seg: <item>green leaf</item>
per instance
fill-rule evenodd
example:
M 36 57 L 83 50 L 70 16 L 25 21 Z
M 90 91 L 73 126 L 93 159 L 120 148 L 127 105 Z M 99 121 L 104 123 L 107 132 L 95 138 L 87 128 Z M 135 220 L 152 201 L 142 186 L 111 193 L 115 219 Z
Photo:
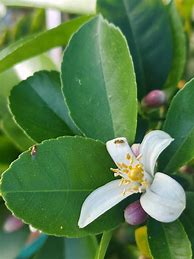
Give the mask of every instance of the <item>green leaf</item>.
M 163 258 L 170 259 L 190 259 L 192 258 L 192 254 L 191 245 L 186 233 L 182 225 L 178 220 L 174 222 L 170 223 L 160 223 L 152 219 L 153 220 L 149 220 L 148 227 L 148 239 L 150 247 L 152 254 L 153 257 L 159 259 L 165 259 Z
M 0 53 L 0 72 L 5 70 L 18 63 L 22 61 L 30 58 L 39 54 L 43 53 L 52 48 L 63 45 L 66 45 L 74 32 L 78 30 L 79 27 L 92 17 L 88 16 L 83 16 L 64 23 L 52 29 L 26 37 L 10 45 L 4 49 Z
M 15 145 L 19 150 L 24 150 L 33 144 L 34 142 L 27 137 L 23 132 L 16 124 L 13 119 L 8 108 L 8 98 L 10 91 L 13 87 L 13 86 L 19 82 L 19 76 L 15 69 L 11 69 L 7 70 L 0 74 L 0 80 L 1 84 L 0 91 L 0 116 L 1 128 L 2 130 L 9 138 Z
M 98 0 L 98 10 L 110 21 L 119 26 L 126 37 L 127 38 L 130 50 L 133 57 L 134 64 L 137 77 L 138 92 L 140 97 L 144 96 L 145 91 L 147 92 L 153 89 L 157 89 L 162 87 L 166 80 L 172 64 L 173 52 L 173 44 L 171 28 L 170 26 L 167 8 L 161 0 L 138 1 L 136 0 L 116 0 L 112 1 L 106 0 Z
M 167 10 L 169 14 L 170 22 L 172 31 L 173 39 L 173 61 L 171 69 L 166 82 L 164 86 L 166 88 L 172 88 L 175 90 L 178 83 L 182 76 L 184 70 L 186 58 L 186 42 L 184 29 L 179 15 L 176 9 L 175 3 L 172 0 L 167 9 Z
M 48 237 L 48 238 L 44 245 L 40 250 L 33 258 L 34 259 L 44 259 L 42 258 L 51 259 L 55 258 L 60 259 L 65 259 L 80 258 L 89 259 L 94 258 L 96 247 L 95 237 L 91 236 L 88 236 L 90 237 L 72 239 L 52 237 Z
M 96 9 L 96 1 L 98 0 L 73 0 L 75 1 L 69 0 L 60 0 L 55 1 L 45 0 L 1 0 L 2 3 L 8 6 L 22 6 L 40 8 L 53 8 L 58 9 L 62 11 L 73 13 L 79 13 L 77 14 L 84 13 L 86 14 L 95 13 Z
M 47 139 L 65 135 L 72 135 L 73 133 L 66 124 L 72 124 L 71 120 L 69 119 L 61 90 L 61 86 L 59 73 L 54 71 L 50 72 L 46 71 L 39 71 L 13 88 L 9 99 L 10 103 L 10 108 L 13 115 L 16 121 L 24 130 L 31 138 L 38 142 Z
M 129 142 L 133 142 L 136 130 L 137 117 L 136 83 L 132 60 L 127 45 L 126 40 L 118 29 L 112 25 L 108 24 L 101 16 L 97 16 L 83 26 L 78 32 L 74 34 L 70 42 L 65 51 L 62 66 L 62 74 L 63 90 L 67 105 L 69 108 L 71 116 L 81 131 L 87 136 L 104 141 L 117 137 L 124 136 L 128 138 Z
M 160 168 L 166 172 L 171 173 L 183 165 L 191 160 L 194 156 L 194 148 L 193 150 L 194 142 L 194 101 L 193 103 L 194 97 L 194 79 L 185 85 L 185 87 L 176 94 L 171 103 L 170 107 L 168 111 L 166 120 L 164 125 L 163 130 L 170 134 L 174 139 L 174 140 L 166 151 L 162 154 L 160 162 Z
M 180 219 L 184 227 L 191 242 L 192 246 L 192 250 L 194 253 L 194 205 L 193 207 L 194 193 L 192 192 L 187 192 L 186 195 L 187 199 L 186 208 L 182 215 L 181 215 Z
M 21 79 L 25 79 L 36 71 L 43 69 L 55 69 L 55 65 L 53 63 L 47 55 L 40 55 L 36 57 L 31 59 L 30 59 L 15 66 L 15 67 L 5 71 L 0 74 L 1 87 L 0 88 L 0 113 L 2 128 L 4 132 L 17 147 L 21 150 L 25 150 L 34 144 L 34 141 L 27 136 L 19 126 L 15 123 L 8 107 L 8 98 L 10 94 L 10 90 L 16 85 L 18 84 Z M 22 113 L 25 111 L 23 109 Z
M 113 174 L 109 171 L 113 165 L 110 157 L 107 152 L 103 143 L 82 137 L 62 137 L 58 139 L 45 141 L 41 144 L 36 146 L 36 153 L 32 156 L 30 151 L 23 153 L 10 167 L 2 176 L 1 189 L 1 193 L 8 207 L 17 217 L 21 218 L 26 222 L 48 234 L 61 236 L 78 237 L 84 236 L 89 234 L 98 233 L 114 228 L 123 221 L 123 210 L 126 205 L 127 199 L 125 203 L 121 203 L 117 206 L 110 210 L 84 229 L 78 229 L 78 221 L 82 204 L 86 197 L 95 189 L 114 179 Z

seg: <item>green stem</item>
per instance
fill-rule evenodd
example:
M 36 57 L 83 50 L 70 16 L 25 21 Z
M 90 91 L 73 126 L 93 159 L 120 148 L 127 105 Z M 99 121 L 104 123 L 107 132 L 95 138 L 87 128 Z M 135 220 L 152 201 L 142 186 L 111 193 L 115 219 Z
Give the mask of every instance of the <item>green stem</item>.
M 108 246 L 112 236 L 112 231 L 106 231 L 108 232 L 103 232 L 103 234 L 98 248 L 95 259 L 104 259 Z

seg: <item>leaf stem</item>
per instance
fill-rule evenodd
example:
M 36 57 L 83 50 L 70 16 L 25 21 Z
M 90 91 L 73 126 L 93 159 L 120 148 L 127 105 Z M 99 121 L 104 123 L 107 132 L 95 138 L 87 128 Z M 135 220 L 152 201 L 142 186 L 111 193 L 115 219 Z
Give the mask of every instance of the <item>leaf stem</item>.
M 112 231 L 105 231 L 107 232 L 103 232 L 101 240 L 96 254 L 95 259 L 104 259 L 108 246 L 112 236 Z

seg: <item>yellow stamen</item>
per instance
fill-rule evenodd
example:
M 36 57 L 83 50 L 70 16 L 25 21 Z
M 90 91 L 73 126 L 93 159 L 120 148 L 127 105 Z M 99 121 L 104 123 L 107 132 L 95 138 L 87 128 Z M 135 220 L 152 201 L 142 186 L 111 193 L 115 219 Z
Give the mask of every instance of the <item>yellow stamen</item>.
M 119 171 L 119 169 L 110 168 L 111 171 L 115 173 L 118 173 Z
M 124 163 L 122 163 L 122 168 L 127 168 L 128 166 Z

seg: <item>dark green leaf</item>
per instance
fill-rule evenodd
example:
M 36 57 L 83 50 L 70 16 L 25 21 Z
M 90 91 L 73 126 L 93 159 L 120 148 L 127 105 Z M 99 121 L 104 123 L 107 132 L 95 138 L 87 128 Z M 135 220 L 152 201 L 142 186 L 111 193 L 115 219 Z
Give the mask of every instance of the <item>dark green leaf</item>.
M 23 220 L 46 233 L 54 235 L 76 237 L 83 236 L 94 233 L 99 233 L 113 228 L 123 221 L 123 208 L 127 205 L 122 203 L 112 209 L 84 229 L 78 229 L 78 221 L 82 204 L 86 197 L 95 189 L 114 179 L 109 169 L 113 166 L 112 161 L 105 148 L 105 145 L 100 142 L 81 137 L 62 137 L 55 140 L 48 140 L 37 146 L 35 154 L 32 156 L 29 150 L 22 154 L 10 167 L 2 176 L 1 188 L 1 192 L 6 204 L 13 213 Z
M 129 142 L 133 142 L 136 129 L 137 114 L 136 83 L 132 60 L 124 37 L 118 29 L 112 25 L 108 24 L 100 15 L 87 23 L 74 35 L 65 51 L 62 67 L 62 72 L 63 90 L 70 113 L 73 119 L 82 132 L 87 136 L 105 141 L 115 137 L 124 136 L 128 138 Z
M 194 111 L 194 80 L 189 81 L 185 87 L 176 94 L 171 103 L 163 129 L 172 136 L 174 140 L 169 147 L 163 154 L 161 157 L 160 168 L 166 172 L 171 173 L 175 170 L 189 161 L 194 157 L 194 115 L 193 117 Z
M 47 55 L 41 55 L 21 63 L 17 65 L 13 68 L 5 71 L 0 74 L 1 87 L 0 88 L 0 112 L 2 128 L 3 131 L 20 150 L 25 150 L 34 144 L 34 141 L 27 136 L 23 131 L 16 123 L 13 118 L 8 107 L 8 98 L 10 94 L 10 90 L 16 85 L 18 84 L 21 79 L 25 79 L 36 71 L 43 69 L 55 69 L 55 65 L 53 63 Z M 24 110 L 21 112 L 24 113 Z
M 192 255 L 191 244 L 184 229 L 182 225 L 178 220 L 174 222 L 170 223 L 160 223 L 152 219 L 150 219 L 148 225 L 148 239 L 151 251 L 153 257 L 159 259 L 191 259 Z
M 51 72 L 41 71 L 36 73 L 31 77 L 23 81 L 15 87 L 13 89 L 9 98 L 10 102 L 10 108 L 13 114 L 16 121 L 24 130 L 31 138 L 38 142 L 40 142 L 45 139 L 54 138 L 59 136 L 68 135 L 73 135 L 72 131 L 68 127 L 66 122 L 71 123 L 67 113 L 63 97 L 61 90 L 60 77 L 58 72 L 53 71 Z
M 192 250 L 194 253 L 194 208 L 193 204 L 194 198 L 194 193 L 192 192 L 188 192 L 186 193 L 187 197 L 186 209 L 182 214 L 180 219 L 184 227 L 191 242 L 192 246 Z
M 10 139 L 16 146 L 19 150 L 24 150 L 33 144 L 34 142 L 27 137 L 23 132 L 16 124 L 13 119 L 8 108 L 8 97 L 10 93 L 10 91 L 13 87 L 15 85 L 20 81 L 19 76 L 15 69 L 10 69 L 0 74 L 0 80 L 1 84 L 0 91 L 0 114 L 1 128 L 3 131 Z
M 43 53 L 52 48 L 63 45 L 66 45 L 74 32 L 78 30 L 79 27 L 92 17 L 85 16 L 67 22 L 47 31 L 36 34 L 22 39 L 12 44 L 4 49 L 0 53 L 0 71 L 5 70 L 18 63 L 24 60 L 37 55 Z
M 136 0 L 116 0 L 112 1 L 106 0 L 98 0 L 98 9 L 108 20 L 119 26 L 126 37 L 128 41 L 129 47 L 133 57 L 137 79 L 140 98 L 142 97 L 145 91 L 161 88 L 166 80 L 172 64 L 173 50 L 172 32 L 171 31 L 167 9 L 161 0 L 138 1 Z
M 172 31 L 173 39 L 173 61 L 171 69 L 164 87 L 167 88 L 171 88 L 175 89 L 183 73 L 184 68 L 186 59 L 186 42 L 185 35 L 181 19 L 176 9 L 175 3 L 172 1 L 169 6 L 167 10 L 169 14 L 170 22 Z

